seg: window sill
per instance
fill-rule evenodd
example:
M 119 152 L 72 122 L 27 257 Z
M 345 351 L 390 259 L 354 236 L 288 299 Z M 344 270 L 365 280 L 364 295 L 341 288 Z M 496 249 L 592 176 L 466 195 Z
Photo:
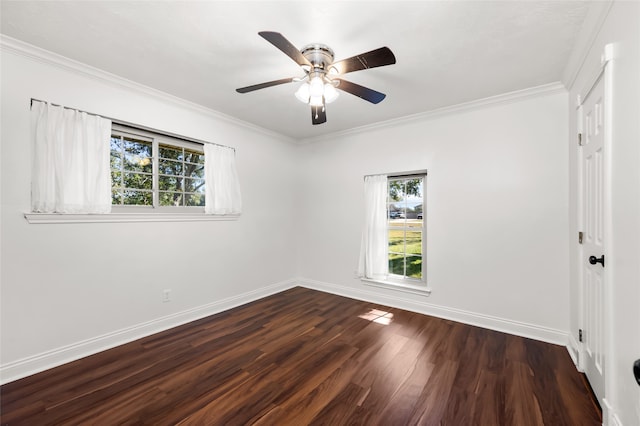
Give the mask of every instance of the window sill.
M 410 284 L 392 281 L 380 280 L 376 280 L 364 278 L 361 278 L 361 281 L 366 285 L 382 288 L 400 291 L 425 296 L 429 296 L 431 293 L 431 289 L 427 287 L 420 285 Z
M 71 214 L 49 213 L 25 213 L 23 214 L 29 224 L 48 224 L 71 223 L 115 223 L 138 222 L 189 222 L 212 221 L 234 221 L 239 219 L 240 214 L 226 215 L 212 215 L 199 212 L 183 213 L 170 213 L 130 212 L 126 213 L 118 212 L 119 213 L 99 214 Z

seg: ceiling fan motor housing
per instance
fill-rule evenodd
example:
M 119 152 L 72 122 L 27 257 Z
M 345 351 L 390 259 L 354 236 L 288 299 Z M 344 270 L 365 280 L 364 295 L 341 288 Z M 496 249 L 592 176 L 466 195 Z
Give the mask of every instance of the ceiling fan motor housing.
M 304 46 L 301 50 L 302 55 L 314 66 L 312 71 L 327 73 L 334 60 L 334 53 L 332 49 L 324 44 L 315 43 Z

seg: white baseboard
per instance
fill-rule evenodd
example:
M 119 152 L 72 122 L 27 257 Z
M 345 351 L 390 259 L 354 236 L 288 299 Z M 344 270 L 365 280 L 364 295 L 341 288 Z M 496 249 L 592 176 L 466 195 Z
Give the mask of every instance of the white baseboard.
M 416 298 L 408 299 L 401 296 L 392 296 L 355 287 L 350 287 L 302 278 L 298 278 L 297 282 L 300 286 L 369 302 L 375 303 L 459 322 L 533 339 L 564 346 L 568 345 L 568 332 L 536 325 L 511 320 L 428 303 L 422 298 Z
M 619 426 L 616 418 L 613 413 L 612 407 L 607 398 L 603 398 L 600 402 L 601 408 L 602 408 L 602 412 L 603 426 Z
M 567 349 L 572 360 L 578 371 L 583 372 L 581 364 L 582 361 L 581 356 L 581 348 L 580 350 L 581 345 L 576 341 L 574 335 L 568 332 L 568 338 Z
M 296 280 L 288 280 L 255 290 L 159 318 L 109 333 L 8 363 L 0 365 L 0 384 L 4 384 L 96 353 L 196 320 L 242 305 L 296 286 Z
M 613 408 L 611 404 L 607 398 L 605 398 L 601 401 L 603 424 L 603 426 L 623 426 L 623 424 Z
M 614 414 L 612 414 L 610 418 L 608 426 L 623 426 L 623 425 L 618 416 Z

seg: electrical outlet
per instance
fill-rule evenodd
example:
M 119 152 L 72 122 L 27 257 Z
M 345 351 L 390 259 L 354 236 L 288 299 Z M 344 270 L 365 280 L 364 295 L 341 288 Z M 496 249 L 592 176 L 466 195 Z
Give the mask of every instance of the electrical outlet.
M 171 289 L 164 289 L 162 299 L 163 303 L 169 302 L 171 299 Z

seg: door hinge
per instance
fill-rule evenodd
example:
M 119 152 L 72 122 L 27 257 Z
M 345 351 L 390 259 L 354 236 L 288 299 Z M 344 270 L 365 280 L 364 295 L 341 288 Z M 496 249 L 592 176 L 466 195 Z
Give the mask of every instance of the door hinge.
M 577 136 L 578 141 L 578 145 L 581 146 L 583 145 L 582 140 L 582 133 L 578 133 Z
M 579 244 L 583 244 L 583 232 L 581 231 L 579 232 L 578 233 L 578 242 Z
M 583 342 L 583 331 L 584 330 L 580 329 L 579 330 L 578 336 L 579 342 Z

